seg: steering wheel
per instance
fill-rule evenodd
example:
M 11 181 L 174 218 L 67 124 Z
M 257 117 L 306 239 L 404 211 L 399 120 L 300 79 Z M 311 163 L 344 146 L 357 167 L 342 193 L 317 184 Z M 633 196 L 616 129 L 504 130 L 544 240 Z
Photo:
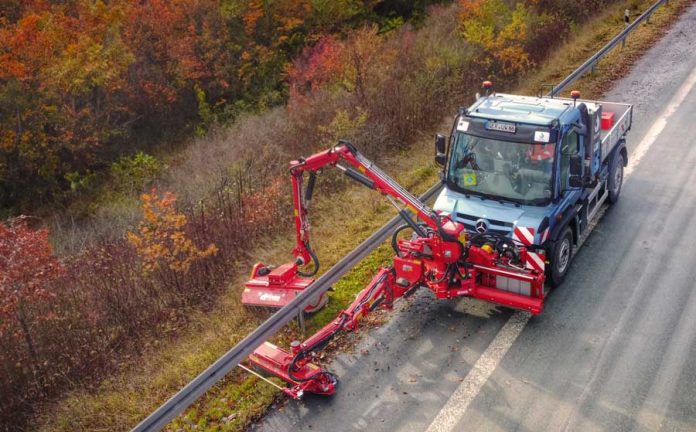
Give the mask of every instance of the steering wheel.
M 472 169 L 476 170 L 476 171 L 480 170 L 480 169 L 476 161 L 476 155 L 475 153 L 469 152 L 460 160 L 455 164 L 455 168 L 459 169 L 460 168 L 466 168 L 467 165 L 470 165 Z

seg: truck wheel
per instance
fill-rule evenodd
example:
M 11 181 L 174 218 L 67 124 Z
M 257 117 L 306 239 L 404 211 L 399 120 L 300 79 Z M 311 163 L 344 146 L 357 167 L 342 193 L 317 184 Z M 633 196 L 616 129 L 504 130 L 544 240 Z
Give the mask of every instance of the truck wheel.
M 573 236 L 570 227 L 565 227 L 558 239 L 555 243 L 551 257 L 550 274 L 550 281 L 552 286 L 556 287 L 560 285 L 565 277 L 570 266 L 572 256 Z
M 622 154 L 619 151 L 615 156 L 611 166 L 608 182 L 609 192 L 608 198 L 611 205 L 618 201 L 622 185 L 624 173 L 624 159 Z

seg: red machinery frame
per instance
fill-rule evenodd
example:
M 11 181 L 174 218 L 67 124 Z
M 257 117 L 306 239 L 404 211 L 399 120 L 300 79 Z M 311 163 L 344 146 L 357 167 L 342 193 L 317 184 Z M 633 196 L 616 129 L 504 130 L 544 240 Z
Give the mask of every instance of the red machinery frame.
M 296 243 L 293 253 L 296 261 L 274 268 L 259 264 L 255 265 L 250 280 L 246 283 L 243 300 L 246 304 L 279 307 L 290 301 L 294 291 L 302 290 L 311 284 L 319 263 L 309 244 L 310 232 L 308 211 L 318 170 L 327 167 L 335 167 L 360 184 L 384 194 L 398 210 L 406 225 L 396 230 L 409 228 L 415 232 L 410 240 L 397 239 L 395 233 L 392 244 L 396 253 L 392 266 L 382 268 L 351 305 L 326 326 L 303 342 L 294 342 L 289 352 L 267 342 L 248 357 L 254 365 L 282 379 L 292 385 L 284 392 L 298 399 L 306 391 L 319 394 L 333 394 L 336 383 L 335 376 L 316 364 L 314 353 L 325 346 L 338 332 L 355 330 L 361 318 L 377 307 L 390 309 L 396 300 L 422 286 L 427 287 L 440 299 L 468 296 L 537 314 L 542 312 L 544 300 L 544 271 L 530 265 L 529 254 L 534 253 L 538 261 L 540 252 L 529 250 L 500 235 L 492 234 L 477 234 L 468 239 L 463 225 L 444 214 L 437 213 L 401 186 L 367 159 L 350 143 L 341 140 L 338 145 L 307 158 L 291 161 L 290 168 L 292 177 Z M 314 261 L 314 271 L 305 274 L 298 268 Z M 303 195 L 303 179 L 305 171 L 309 173 L 307 188 Z M 310 310 L 321 304 L 324 299 L 318 299 Z M 420 222 L 413 220 L 412 213 Z

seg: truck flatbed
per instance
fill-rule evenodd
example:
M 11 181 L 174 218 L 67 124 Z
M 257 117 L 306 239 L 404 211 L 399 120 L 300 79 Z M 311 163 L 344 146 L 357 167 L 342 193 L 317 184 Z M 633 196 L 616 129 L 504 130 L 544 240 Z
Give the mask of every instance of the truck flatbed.
M 632 118 L 633 108 L 630 104 L 611 102 L 578 99 L 578 103 L 584 103 L 587 105 L 591 118 L 594 114 L 593 125 L 598 124 L 600 133 L 600 148 L 601 160 L 604 161 L 611 153 L 614 148 L 630 129 L 632 124 Z M 607 129 L 601 127 L 601 114 L 611 113 L 614 114 L 613 119 L 613 124 Z M 596 117 L 599 111 L 599 118 Z M 572 102 L 572 99 L 565 99 L 568 100 Z

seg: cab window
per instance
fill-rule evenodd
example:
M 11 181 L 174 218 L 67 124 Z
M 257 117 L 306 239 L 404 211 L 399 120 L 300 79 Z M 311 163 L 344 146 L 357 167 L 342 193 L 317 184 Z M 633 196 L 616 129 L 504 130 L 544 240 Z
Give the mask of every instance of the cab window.
M 568 131 L 563 138 L 561 145 L 560 170 L 561 191 L 565 191 L 569 188 L 568 181 L 570 174 L 569 169 L 571 156 L 576 155 L 578 152 L 579 137 L 576 131 Z

